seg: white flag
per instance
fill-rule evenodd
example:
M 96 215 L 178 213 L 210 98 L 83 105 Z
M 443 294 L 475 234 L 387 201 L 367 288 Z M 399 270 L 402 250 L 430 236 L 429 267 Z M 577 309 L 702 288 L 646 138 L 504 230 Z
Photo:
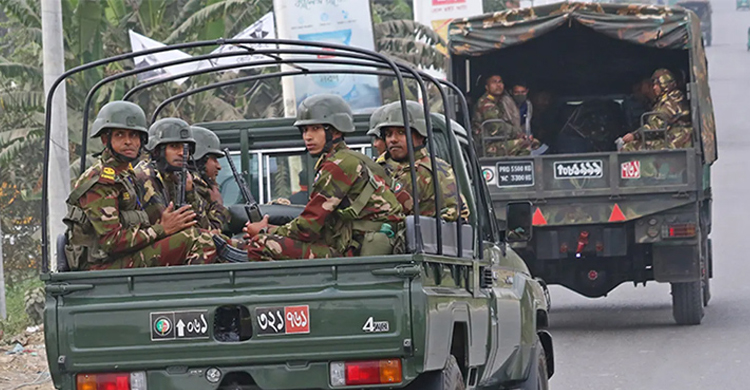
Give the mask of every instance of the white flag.
M 274 39 L 276 38 L 273 12 L 269 12 L 257 21 L 235 36 L 231 39 Z M 221 66 L 265 60 L 273 59 L 265 55 L 245 55 L 243 56 L 237 56 L 218 58 L 203 62 L 201 65 L 201 69 L 211 66 Z M 210 54 L 246 51 L 246 49 L 233 45 L 222 45 Z M 276 48 L 277 45 L 269 45 L 263 44 L 261 45 L 242 45 L 244 46 L 259 50 Z M 231 69 L 235 73 L 239 72 L 240 68 Z
M 196 70 L 202 65 L 196 61 L 164 68 L 159 68 L 138 74 L 137 77 L 139 82 L 151 81 L 172 76 L 178 75 Z M 134 60 L 136 69 L 186 58 L 191 58 L 193 57 L 179 50 L 164 51 L 166 52 L 155 53 L 144 56 L 135 57 Z M 136 52 L 151 49 L 164 47 L 167 45 L 149 38 L 129 30 L 129 34 L 132 52 Z M 178 84 L 182 84 L 187 78 L 175 79 Z

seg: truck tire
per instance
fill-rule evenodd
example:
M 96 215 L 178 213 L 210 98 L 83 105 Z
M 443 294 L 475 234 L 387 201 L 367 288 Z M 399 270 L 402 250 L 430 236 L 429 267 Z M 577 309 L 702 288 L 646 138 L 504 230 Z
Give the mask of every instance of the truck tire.
M 704 315 L 703 302 L 703 293 L 702 282 L 698 281 L 682 283 L 671 283 L 672 298 L 673 306 L 673 316 L 677 324 L 682 325 L 699 325 Z
M 713 272 L 712 255 L 712 240 L 707 238 L 707 263 L 705 266 L 703 282 L 702 289 L 703 287 L 703 302 L 704 306 L 707 306 L 711 298 L 710 284 L 710 280 L 712 276 Z
M 456 359 L 453 355 L 450 355 L 444 369 L 440 371 L 430 372 L 424 373 L 406 387 L 405 390 L 465 390 L 466 386 L 464 380 L 463 375 Z
M 549 381 L 546 356 L 542 343 L 539 340 L 536 345 L 534 358 L 531 362 L 531 366 L 527 380 L 518 386 L 512 386 L 511 389 L 526 390 L 549 390 Z

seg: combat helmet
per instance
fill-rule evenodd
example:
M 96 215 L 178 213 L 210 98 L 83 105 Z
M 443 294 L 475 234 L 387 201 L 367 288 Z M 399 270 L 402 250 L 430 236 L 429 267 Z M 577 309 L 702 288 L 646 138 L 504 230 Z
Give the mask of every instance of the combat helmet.
M 383 138 L 382 131 L 384 127 L 405 127 L 403 115 L 400 101 L 396 101 L 380 108 L 372 115 L 370 123 L 371 130 L 367 134 L 377 133 Z M 428 137 L 426 122 L 423 107 L 418 103 L 414 101 L 406 101 L 406 106 L 409 123 L 411 128 L 424 137 Z M 377 112 L 382 109 L 382 113 Z
M 196 143 L 194 156 L 195 161 L 198 161 L 209 155 L 221 156 L 225 155 L 220 148 L 220 141 L 217 135 L 210 130 L 199 126 L 191 126 L 190 128 Z
M 188 143 L 191 148 L 191 153 L 194 153 L 196 142 L 193 136 L 190 125 L 182 119 L 176 118 L 163 118 L 153 123 L 149 130 L 149 141 L 148 148 L 153 152 L 159 146 L 172 143 Z
M 332 94 L 319 94 L 304 99 L 300 104 L 297 111 L 297 119 L 293 125 L 299 127 L 307 125 L 327 125 L 332 127 L 342 133 L 351 133 L 355 131 L 352 111 L 348 103 L 340 96 Z
M 378 124 L 383 121 L 383 117 L 386 110 L 387 105 L 383 105 L 375 110 L 370 116 L 369 125 L 370 129 L 368 130 L 367 135 L 379 138 L 383 138 L 380 129 L 378 128 Z
M 142 134 L 144 139 L 148 134 L 146 117 L 142 108 L 136 104 L 126 101 L 113 101 L 103 106 L 99 112 L 93 124 L 91 138 L 96 138 L 101 136 L 105 130 L 114 128 L 121 129 L 133 130 Z
M 656 70 L 653 74 L 651 78 L 652 82 L 658 84 L 664 92 L 672 90 L 676 88 L 676 80 L 673 74 L 668 70 L 664 68 Z

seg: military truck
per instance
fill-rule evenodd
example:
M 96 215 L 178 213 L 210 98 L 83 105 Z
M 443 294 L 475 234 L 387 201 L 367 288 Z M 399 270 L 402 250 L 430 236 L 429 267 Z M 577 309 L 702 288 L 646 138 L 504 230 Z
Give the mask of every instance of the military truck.
M 45 338 L 51 375 L 56 389 L 155 389 L 164 390 L 339 389 L 393 388 L 422 389 L 546 389 L 554 368 L 552 340 L 548 332 L 548 301 L 544 289 L 502 237 L 467 127 L 442 115 L 429 113 L 425 104 L 431 138 L 430 153 L 450 161 L 471 214 L 467 221 L 448 223 L 432 217 L 407 217 L 406 253 L 385 256 L 233 263 L 157 268 L 70 272 L 64 259 L 65 235 L 57 238 L 58 251 L 50 271 L 48 242 L 44 228 Z M 263 202 L 301 188 L 291 172 L 295 169 L 313 169 L 291 117 L 200 124 L 215 131 L 242 168 L 252 193 Z M 58 79 L 47 102 L 49 108 L 57 86 L 68 77 L 94 67 L 168 50 L 221 45 L 284 45 L 293 49 L 256 50 L 255 54 L 271 54 L 276 61 L 298 65 L 307 63 L 368 64 L 363 73 L 394 77 L 403 88 L 403 72 L 425 87 L 421 75 L 369 51 L 337 45 L 278 40 L 235 39 L 182 44 L 115 57 L 72 69 Z M 509 224 L 525 234 L 514 238 L 520 242 L 531 238 L 531 204 L 522 202 L 508 205 Z M 366 149 L 369 114 L 356 115 L 357 132 L 346 140 L 355 150 Z M 279 76 L 266 72 L 189 90 L 179 97 L 243 81 Z M 155 65 L 111 75 L 96 88 L 118 79 L 159 68 Z M 238 233 L 247 218 L 237 204 L 229 233 Z M 222 184 L 228 205 L 237 201 L 237 185 Z M 215 57 L 208 55 L 162 64 L 166 66 Z M 53 119 L 48 109 L 45 160 L 49 155 L 49 123 Z M 192 77 L 215 69 L 200 69 L 178 77 Z M 294 49 L 301 58 L 280 59 Z M 247 67 L 258 63 L 238 63 L 224 68 Z M 271 217 L 282 218 L 295 213 L 287 210 Z M 296 74 L 316 74 L 302 66 Z M 261 210 L 271 215 L 273 209 L 261 204 Z M 333 68 L 317 74 L 344 72 Z M 131 97 L 143 84 L 125 94 Z
M 712 9 L 710 1 L 706 0 L 681 0 L 674 4 L 676 5 L 685 8 L 694 12 L 698 17 L 700 21 L 701 31 L 705 46 L 711 46 L 712 42 Z
M 711 167 L 717 158 L 716 131 L 708 81 L 707 62 L 701 39 L 700 25 L 694 13 L 678 8 L 611 4 L 565 3 L 474 17 L 452 23 L 449 34 L 453 82 L 475 100 L 485 91 L 482 78 L 497 73 L 504 78 L 507 90 L 519 79 L 528 82 L 534 107 L 532 133 L 551 147 L 545 154 L 520 157 L 489 157 L 479 158 L 499 219 L 505 220 L 503 205 L 520 200 L 530 200 L 534 206 L 534 236 L 531 242 L 515 245 L 533 273 L 551 284 L 560 284 L 587 297 L 602 297 L 625 281 L 636 284 L 652 281 L 671 284 L 674 318 L 678 324 L 700 324 L 710 297 L 709 281 L 712 276 L 711 223 Z M 617 138 L 636 129 L 648 118 L 650 107 L 634 103 L 633 86 L 645 80 L 650 87 L 650 75 L 661 67 L 673 71 L 689 103 L 693 132 L 691 148 L 618 152 Z M 656 137 L 666 130 L 657 128 Z

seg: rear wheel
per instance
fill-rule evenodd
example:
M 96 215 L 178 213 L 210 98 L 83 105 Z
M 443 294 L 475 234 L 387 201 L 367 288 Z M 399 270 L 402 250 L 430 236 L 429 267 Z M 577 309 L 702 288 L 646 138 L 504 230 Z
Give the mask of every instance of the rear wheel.
M 432 372 L 424 373 L 413 382 L 408 385 L 405 389 L 412 390 L 465 390 L 465 384 L 463 376 L 455 356 L 450 355 L 444 369 L 439 372 Z
M 535 353 L 535 359 L 531 362 L 532 366 L 529 372 L 529 378 L 519 386 L 512 386 L 511 389 L 526 390 L 549 390 L 549 381 L 546 355 L 541 342 L 537 342 Z
M 671 283 L 673 310 L 673 316 L 678 325 L 699 325 L 704 315 L 703 300 L 703 292 L 702 281 L 698 281 L 682 283 Z

